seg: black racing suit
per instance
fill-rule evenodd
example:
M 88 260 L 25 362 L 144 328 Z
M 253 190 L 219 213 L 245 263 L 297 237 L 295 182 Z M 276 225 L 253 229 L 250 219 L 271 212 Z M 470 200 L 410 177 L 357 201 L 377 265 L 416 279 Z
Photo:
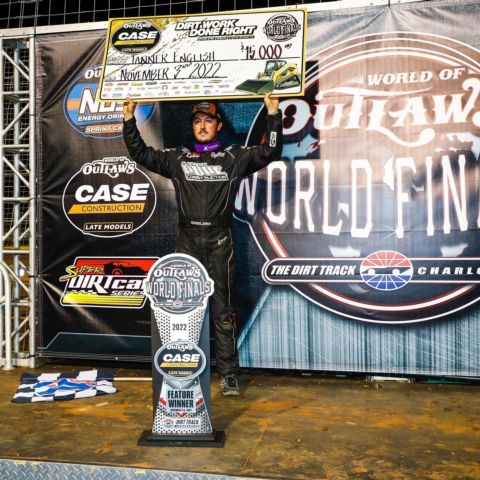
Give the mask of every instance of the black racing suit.
M 234 145 L 211 152 L 197 153 L 183 147 L 159 150 L 146 146 L 137 128 L 135 118 L 124 122 L 124 140 L 132 159 L 148 169 L 172 180 L 175 190 L 179 221 L 179 230 L 176 242 L 176 252 L 190 255 L 199 260 L 205 267 L 214 283 L 214 293 L 210 299 L 211 313 L 215 327 L 215 335 L 217 370 L 222 376 L 234 373 L 238 370 L 238 355 L 235 338 L 235 331 L 231 293 L 234 275 L 234 257 L 232 236 L 229 228 L 235 196 L 239 185 L 243 178 L 261 169 L 271 162 L 279 159 L 282 151 L 282 115 L 279 111 L 276 115 L 267 115 L 267 126 L 264 144 L 252 147 L 243 147 Z

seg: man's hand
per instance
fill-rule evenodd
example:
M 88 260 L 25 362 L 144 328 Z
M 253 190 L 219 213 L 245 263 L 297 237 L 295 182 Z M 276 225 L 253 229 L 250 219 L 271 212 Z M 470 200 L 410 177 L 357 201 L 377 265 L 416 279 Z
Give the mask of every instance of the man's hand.
M 137 103 L 132 100 L 133 99 L 127 98 L 123 105 L 124 120 L 126 121 L 129 120 L 134 117 L 134 113 L 137 106 Z
M 271 96 L 273 94 L 270 92 L 265 94 L 264 99 L 264 103 L 269 115 L 273 115 L 277 113 L 278 112 L 279 104 L 279 99 L 280 98 L 276 97 L 275 98 Z

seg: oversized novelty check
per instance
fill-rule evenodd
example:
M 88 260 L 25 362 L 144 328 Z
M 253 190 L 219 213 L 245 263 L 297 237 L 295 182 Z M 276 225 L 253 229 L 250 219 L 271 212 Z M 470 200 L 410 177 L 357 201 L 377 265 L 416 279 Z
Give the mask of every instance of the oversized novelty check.
M 128 97 L 138 100 L 159 100 L 200 98 L 223 98 L 261 96 L 268 92 L 285 95 L 302 95 L 304 87 L 306 10 L 301 9 L 237 12 L 168 17 L 128 18 L 110 20 L 98 99 L 105 101 L 123 100 Z

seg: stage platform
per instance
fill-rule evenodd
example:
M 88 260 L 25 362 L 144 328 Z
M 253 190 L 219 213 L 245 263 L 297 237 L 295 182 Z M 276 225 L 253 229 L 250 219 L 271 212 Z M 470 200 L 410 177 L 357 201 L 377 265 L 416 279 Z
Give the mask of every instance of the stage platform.
M 260 479 L 397 480 L 469 480 L 480 479 L 480 417 L 479 386 L 472 385 L 378 382 L 340 378 L 289 376 L 251 372 L 241 375 L 242 396 L 235 398 L 224 398 L 218 392 L 218 378 L 214 374 L 212 392 L 214 428 L 226 431 L 225 448 L 153 448 L 136 446 L 142 430 L 152 428 L 151 385 L 147 382 L 121 381 L 114 383 L 118 390 L 116 394 L 72 401 L 26 404 L 11 404 L 23 368 L 8 372 L 0 371 L 0 411 L 2 427 L 0 431 L 0 479 L 60 479 L 223 480 L 253 478 Z M 93 366 L 84 363 L 81 367 L 46 365 L 36 371 L 45 372 L 84 370 Z M 149 370 L 114 369 L 118 377 L 150 377 Z

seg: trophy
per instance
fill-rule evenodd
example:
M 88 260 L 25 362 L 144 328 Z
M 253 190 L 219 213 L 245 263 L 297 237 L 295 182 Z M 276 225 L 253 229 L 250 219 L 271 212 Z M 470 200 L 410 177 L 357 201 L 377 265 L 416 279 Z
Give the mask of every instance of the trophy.
M 214 285 L 203 265 L 196 259 L 188 255 L 175 253 L 162 257 L 151 268 L 144 283 L 144 291 L 149 299 L 152 310 L 152 368 L 154 420 L 151 431 L 144 431 L 137 444 L 143 446 L 194 446 L 223 447 L 225 435 L 223 431 L 215 431 L 211 425 L 209 340 L 208 301 L 213 292 Z

